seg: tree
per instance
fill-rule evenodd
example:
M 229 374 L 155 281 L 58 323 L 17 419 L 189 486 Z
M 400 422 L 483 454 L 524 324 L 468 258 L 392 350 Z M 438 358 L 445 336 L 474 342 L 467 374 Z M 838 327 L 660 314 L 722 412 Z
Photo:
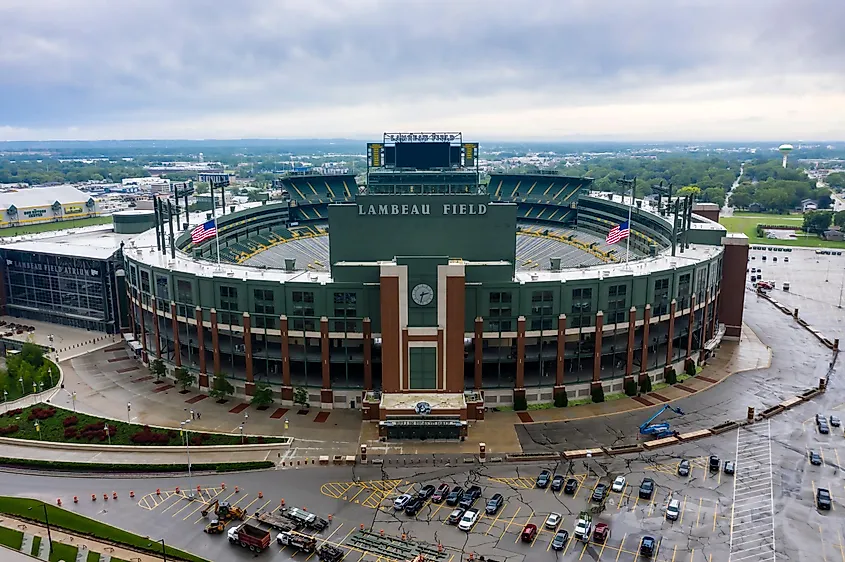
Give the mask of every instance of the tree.
M 833 217 L 833 212 L 829 211 L 822 211 L 810 211 L 804 214 L 803 219 L 804 219 L 803 228 L 805 231 L 817 234 L 821 234 L 828 230 L 831 224 Z
M 829 194 L 823 194 L 818 199 L 818 209 L 828 209 L 832 206 L 833 200 Z
M 150 362 L 149 369 L 152 375 L 154 375 L 157 381 L 166 375 L 166 367 L 164 363 L 161 359 L 155 359 Z
M 840 227 L 845 227 L 845 211 L 838 211 L 834 213 L 833 220 L 833 224 Z
M 684 187 L 683 187 L 677 191 L 675 195 L 679 197 L 685 197 L 691 195 L 698 198 L 701 193 L 701 189 L 695 185 L 689 185 Z
M 186 390 L 196 382 L 196 376 L 194 373 L 183 367 L 179 367 L 174 370 L 174 377 L 177 383 L 182 386 L 182 390 Z
M 210 189 L 208 183 L 204 182 L 195 182 L 194 186 L 195 188 L 195 193 L 198 194 L 204 194 L 209 193 Z
M 845 172 L 837 172 L 829 174 L 825 179 L 825 183 L 829 186 L 834 189 L 841 190 L 845 190 Z
M 216 373 L 214 376 L 211 388 L 209 394 L 211 397 L 223 400 L 234 394 L 234 387 L 228 380 L 224 373 Z
M 298 387 L 294 389 L 293 400 L 295 404 L 308 405 L 308 392 L 306 388 L 302 387 Z
M 258 383 L 255 387 L 253 395 L 251 400 L 251 404 L 259 408 L 265 408 L 273 403 L 273 393 L 271 387 L 265 383 Z
M 740 209 L 749 207 L 753 201 L 752 196 L 748 189 L 744 189 L 740 186 L 731 194 L 729 202 L 732 207 L 740 208 Z
M 604 393 L 603 386 L 599 384 L 597 384 L 592 387 L 591 392 L 591 398 L 594 403 L 600 403 L 605 401 L 605 397 Z
M 700 199 L 704 202 L 715 203 L 721 206 L 724 204 L 726 194 L 725 190 L 719 187 L 712 187 L 705 190 L 702 194 Z
M 25 342 L 21 349 L 20 356 L 22 360 L 28 363 L 37 369 L 41 367 L 44 362 L 44 352 L 42 348 L 31 342 Z

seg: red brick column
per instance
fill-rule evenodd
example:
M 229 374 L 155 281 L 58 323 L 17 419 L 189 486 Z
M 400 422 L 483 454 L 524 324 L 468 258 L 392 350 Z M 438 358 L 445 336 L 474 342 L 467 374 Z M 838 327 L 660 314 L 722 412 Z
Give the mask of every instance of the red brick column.
M 245 363 L 246 371 L 245 394 L 251 397 L 254 393 L 254 378 L 251 333 L 251 318 L 248 312 L 243 312 L 243 334 L 245 353 Z
M 132 296 L 131 290 L 129 284 L 126 284 L 127 290 L 127 301 L 129 305 L 129 311 L 130 321 L 133 337 L 136 341 L 138 339 L 138 335 L 137 328 L 135 322 L 135 310 L 136 304 Z
M 138 304 L 138 308 L 140 320 L 141 338 L 142 349 L 145 360 L 148 352 L 147 347 L 146 333 L 145 318 L 145 313 L 142 300 L 139 300 Z M 140 293 L 139 296 L 140 299 Z
M 281 315 L 279 325 L 280 329 L 282 372 L 282 399 L 288 401 L 293 401 L 293 389 L 291 383 L 289 345 L 289 333 L 288 335 L 289 321 L 285 315 Z
M 642 342 L 641 359 L 641 363 L 639 379 L 642 380 L 647 376 L 648 347 L 649 343 L 649 334 L 651 314 L 651 305 L 647 303 L 644 309 Z
M 372 334 L 371 319 L 367 317 L 363 319 L 363 335 L 364 339 L 363 344 L 364 366 L 364 390 L 369 391 L 373 389 L 372 376 Z
M 558 316 L 557 331 L 556 369 L 555 385 L 553 389 L 553 396 L 556 398 L 561 395 L 566 395 L 564 379 L 565 371 L 565 350 L 567 319 L 565 313 Z
M 749 243 L 748 237 L 742 234 L 730 234 L 721 240 L 724 249 L 719 301 L 719 316 L 721 321 L 725 326 L 725 339 L 739 340 L 742 328 L 746 278 L 746 270 L 748 262 Z
M 210 318 L 212 339 L 213 357 L 213 368 L 214 370 L 213 375 L 219 374 L 221 369 L 220 354 L 219 339 L 219 335 L 216 309 L 212 308 L 210 311 Z
M 155 297 L 151 297 L 152 319 L 153 317 L 154 325 L 155 349 L 157 359 L 161 359 L 161 343 L 159 322 L 159 318 L 156 303 Z
M 330 352 L 329 323 L 327 317 L 321 317 L 320 322 L 321 350 L 321 371 L 322 377 L 321 400 L 322 407 L 333 407 L 333 394 L 331 389 L 330 374 Z
M 696 295 L 692 293 L 690 303 L 690 311 L 688 315 L 688 334 L 686 354 L 685 358 L 688 360 L 691 358 L 694 329 L 695 308 L 696 304 Z
M 633 377 L 634 361 L 635 333 L 636 335 L 636 307 L 632 307 L 629 311 L 628 333 L 627 346 L 626 368 L 625 375 L 626 379 Z
M 703 363 L 704 357 L 704 345 L 708 339 L 707 335 L 708 321 L 708 310 L 710 299 L 710 291 L 706 290 L 704 304 L 702 311 L 701 340 L 701 350 L 699 356 L 699 363 Z
M 594 354 L 594 360 L 592 381 L 593 385 L 600 384 L 601 359 L 602 351 L 602 333 L 604 320 L 603 319 L 603 311 L 597 311 L 595 318 L 595 329 Z
M 171 302 L 171 322 L 174 339 L 174 361 L 176 367 L 182 367 L 181 354 L 181 350 L 179 336 L 179 327 L 177 317 L 177 310 L 175 302 Z
M 205 345 L 204 341 L 203 316 L 201 307 L 197 306 L 195 309 L 195 317 L 196 323 L 198 344 L 199 362 L 200 373 L 199 376 L 199 387 L 209 387 L 209 382 L 206 367 Z
M 514 393 L 514 400 L 525 397 L 524 378 L 525 344 L 525 336 L 526 320 L 524 316 L 519 316 L 517 320 L 517 345 L 516 368 L 516 373 Z
M 480 390 L 482 386 L 483 346 L 483 319 L 480 317 L 476 317 L 474 324 L 474 390 Z
M 674 298 L 670 304 L 670 316 L 667 335 L 668 335 L 666 355 L 666 363 L 665 368 L 670 368 L 674 349 L 675 316 L 677 308 L 677 302 Z

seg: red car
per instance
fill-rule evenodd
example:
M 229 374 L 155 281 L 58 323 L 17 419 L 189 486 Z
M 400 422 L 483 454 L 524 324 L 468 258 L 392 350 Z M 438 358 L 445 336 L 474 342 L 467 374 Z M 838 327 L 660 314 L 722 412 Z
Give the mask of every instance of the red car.
M 431 498 L 432 503 L 440 503 L 444 501 L 450 492 L 450 486 L 442 482 L 437 488 Z
M 536 525 L 532 524 L 527 524 L 524 528 L 522 532 L 521 537 L 522 542 L 532 542 L 536 536 L 538 531 Z
M 605 523 L 597 523 L 594 529 L 593 536 L 593 541 L 599 543 L 604 543 L 607 539 L 610 533 L 609 526 Z

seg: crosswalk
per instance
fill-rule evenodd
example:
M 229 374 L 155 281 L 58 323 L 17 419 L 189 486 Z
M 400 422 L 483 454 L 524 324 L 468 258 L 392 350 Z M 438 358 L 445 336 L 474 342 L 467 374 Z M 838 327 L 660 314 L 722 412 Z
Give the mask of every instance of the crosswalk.
M 771 445 L 770 438 L 771 430 L 769 420 L 763 424 L 757 424 L 737 429 L 737 440 L 736 471 L 731 522 L 729 562 L 772 562 L 776 560 L 775 542 Z

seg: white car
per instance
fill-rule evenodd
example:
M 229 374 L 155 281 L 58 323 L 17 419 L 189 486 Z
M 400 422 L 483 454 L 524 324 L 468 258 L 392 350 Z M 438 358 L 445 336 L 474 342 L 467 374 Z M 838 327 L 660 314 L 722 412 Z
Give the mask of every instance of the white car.
M 669 503 L 666 510 L 666 519 L 672 521 L 678 520 L 680 513 L 680 501 L 676 499 L 672 499 Z
M 555 512 L 551 512 L 548 516 L 545 522 L 545 527 L 549 529 L 553 529 L 557 528 L 560 523 L 562 518 L 561 514 Z
M 395 499 L 393 504 L 393 508 L 398 511 L 399 510 L 403 510 L 413 497 L 409 494 L 402 494 Z
M 622 492 L 625 487 L 626 483 L 626 478 L 623 476 L 617 476 L 612 485 L 612 492 Z
M 579 519 L 576 524 L 574 531 L 574 535 L 576 539 L 583 541 L 589 541 L 590 536 L 592 531 L 592 526 L 591 522 L 584 519 Z
M 479 516 L 479 511 L 475 509 L 470 509 L 465 512 L 458 525 L 458 528 L 463 531 L 470 531 L 477 521 Z

